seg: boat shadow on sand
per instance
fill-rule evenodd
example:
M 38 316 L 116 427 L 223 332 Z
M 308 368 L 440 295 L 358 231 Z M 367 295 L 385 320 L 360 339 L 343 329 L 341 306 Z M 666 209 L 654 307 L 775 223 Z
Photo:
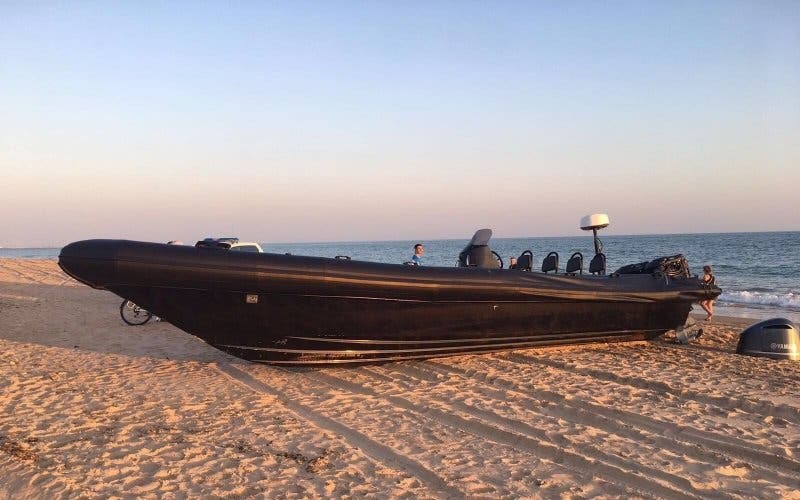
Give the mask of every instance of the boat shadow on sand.
M 212 347 L 200 339 L 185 333 L 167 322 L 152 322 L 139 326 L 131 326 L 124 324 L 119 315 L 120 298 L 110 292 L 95 290 L 82 285 L 72 286 L 0 282 L 0 317 L 2 324 L 0 331 L 0 340 L 49 347 L 139 358 L 167 359 L 176 361 L 219 362 L 243 361 Z

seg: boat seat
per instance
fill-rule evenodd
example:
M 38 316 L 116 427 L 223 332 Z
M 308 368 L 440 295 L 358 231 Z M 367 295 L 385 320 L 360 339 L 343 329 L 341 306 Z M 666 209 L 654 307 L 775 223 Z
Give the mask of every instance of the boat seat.
M 516 265 L 514 268 L 515 269 L 523 271 L 531 271 L 533 263 L 533 255 L 531 250 L 526 250 L 518 257 Z
M 565 273 L 574 276 L 577 272 L 582 274 L 583 266 L 583 257 L 581 252 L 576 252 L 572 254 L 567 263 Z
M 606 274 L 606 256 L 602 253 L 598 253 L 591 259 L 589 267 L 589 271 L 591 274 L 604 275 Z
M 558 272 L 558 252 L 549 252 L 543 260 L 541 270 L 542 272 L 547 273 L 550 271 Z

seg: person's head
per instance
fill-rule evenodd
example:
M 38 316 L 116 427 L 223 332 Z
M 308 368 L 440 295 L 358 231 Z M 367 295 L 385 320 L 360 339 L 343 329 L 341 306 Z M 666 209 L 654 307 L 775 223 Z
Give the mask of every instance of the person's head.
M 416 255 L 420 255 L 424 252 L 424 248 L 422 244 L 420 243 L 418 243 L 414 245 L 414 254 Z
M 703 266 L 703 272 L 706 274 L 711 274 L 712 270 L 711 266 L 707 265 Z
M 510 257 L 510 263 L 511 265 L 516 264 L 517 260 L 515 257 Z

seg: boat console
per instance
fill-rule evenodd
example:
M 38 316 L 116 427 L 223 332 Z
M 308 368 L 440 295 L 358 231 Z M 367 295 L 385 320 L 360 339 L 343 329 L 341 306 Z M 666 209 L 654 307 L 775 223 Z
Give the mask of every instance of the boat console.
M 494 269 L 503 267 L 503 262 L 500 256 L 489 248 L 489 241 L 492 235 L 492 230 L 487 228 L 478 230 L 464 249 L 459 253 L 458 267 L 473 267 Z

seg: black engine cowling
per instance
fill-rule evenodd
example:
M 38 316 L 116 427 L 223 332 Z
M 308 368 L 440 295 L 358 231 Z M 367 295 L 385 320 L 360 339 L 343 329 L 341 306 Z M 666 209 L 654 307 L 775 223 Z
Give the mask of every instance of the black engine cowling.
M 754 324 L 741 333 L 736 352 L 745 355 L 766 357 L 778 359 L 800 360 L 800 331 L 790 320 L 783 318 L 774 318 Z

